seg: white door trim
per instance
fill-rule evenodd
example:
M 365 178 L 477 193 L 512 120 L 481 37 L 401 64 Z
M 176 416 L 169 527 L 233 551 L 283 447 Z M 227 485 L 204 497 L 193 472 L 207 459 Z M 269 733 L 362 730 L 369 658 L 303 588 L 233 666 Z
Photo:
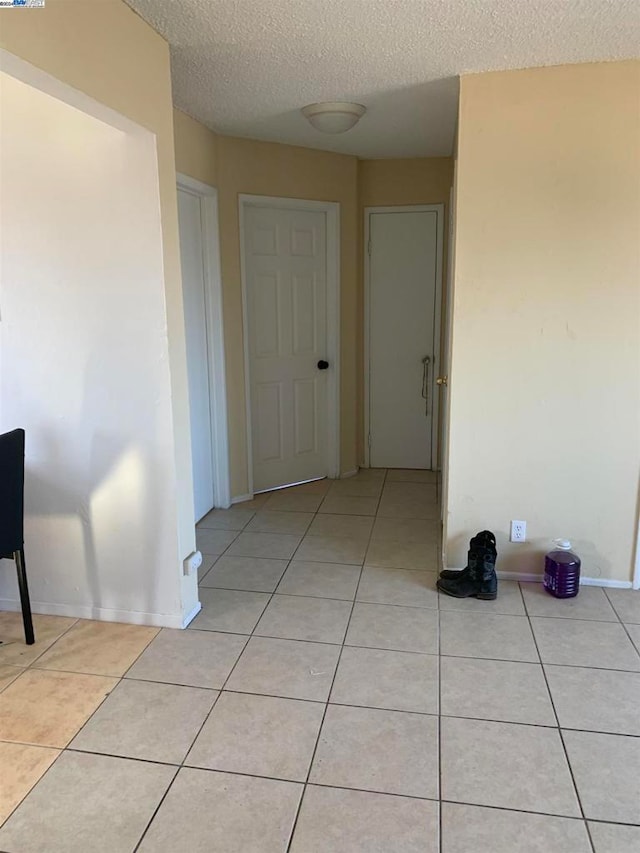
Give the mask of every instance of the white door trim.
M 198 195 L 201 200 L 203 241 L 203 265 L 205 281 L 205 302 L 209 372 L 210 410 L 211 417 L 214 497 L 216 507 L 227 508 L 231 505 L 228 439 L 226 382 L 221 272 L 217 189 L 185 175 L 177 173 L 177 188 Z
M 377 213 L 431 212 L 437 213 L 436 234 L 436 281 L 434 345 L 434 358 L 431 371 L 430 397 L 433 401 L 432 460 L 438 460 L 438 436 L 439 400 L 435 390 L 435 381 L 440 365 L 441 316 L 443 283 L 442 268 L 443 259 L 444 203 L 427 205 L 372 206 L 364 208 L 364 392 L 364 467 L 370 467 L 369 433 L 370 429 L 370 250 L 370 215 Z
M 340 203 L 246 194 L 239 194 L 240 251 L 243 318 L 244 368 L 246 411 L 247 458 L 249 498 L 254 495 L 250 370 L 248 331 L 248 306 L 244 249 L 245 241 L 245 209 L 249 206 L 292 209 L 321 212 L 326 214 L 327 284 L 327 359 L 332 367 L 327 372 L 327 401 L 328 405 L 327 420 L 328 429 L 327 444 L 327 477 L 338 477 L 340 472 Z

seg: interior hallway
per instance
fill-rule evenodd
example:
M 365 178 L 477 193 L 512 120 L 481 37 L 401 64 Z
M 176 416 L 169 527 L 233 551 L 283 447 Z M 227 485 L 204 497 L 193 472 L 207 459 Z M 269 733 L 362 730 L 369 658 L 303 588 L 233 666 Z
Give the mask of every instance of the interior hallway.
M 436 593 L 439 514 L 432 474 L 426 472 L 364 471 L 350 480 L 320 482 L 257 497 L 253 502 L 210 513 L 198 527 L 198 546 L 207 554 L 201 575 L 202 612 L 185 632 L 36 616 L 37 646 L 21 644 L 19 614 L 0 614 L 0 636 L 14 641 L 0 647 L 0 760 L 2 765 L 0 850 L 10 853 L 222 851 L 226 853 L 538 853 L 629 853 L 640 848 L 640 594 L 583 586 L 579 598 L 564 602 L 549 598 L 538 585 L 501 581 L 497 602 L 459 601 Z

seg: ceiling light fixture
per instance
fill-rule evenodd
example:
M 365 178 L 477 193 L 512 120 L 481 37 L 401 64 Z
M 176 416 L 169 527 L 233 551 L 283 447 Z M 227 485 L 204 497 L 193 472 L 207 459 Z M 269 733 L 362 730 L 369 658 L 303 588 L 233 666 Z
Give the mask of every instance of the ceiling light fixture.
M 345 132 L 354 127 L 366 111 L 366 107 L 360 104 L 347 102 L 321 102 L 305 106 L 301 111 L 314 128 L 325 133 L 336 134 Z

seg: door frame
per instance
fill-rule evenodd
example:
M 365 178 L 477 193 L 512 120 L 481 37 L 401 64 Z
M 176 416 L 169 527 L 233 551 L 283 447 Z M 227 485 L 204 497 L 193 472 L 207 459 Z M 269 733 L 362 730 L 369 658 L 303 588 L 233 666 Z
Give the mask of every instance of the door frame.
M 247 287 L 245 253 L 245 212 L 247 207 L 257 207 L 291 209 L 305 211 L 324 212 L 326 216 L 326 247 L 327 345 L 327 357 L 333 369 L 327 370 L 327 448 L 326 475 L 331 478 L 338 477 L 340 470 L 340 268 L 340 204 L 336 202 L 245 194 L 239 195 L 239 224 L 243 327 L 247 462 L 249 498 L 254 496 L 251 388 Z
M 211 424 L 214 507 L 228 508 L 231 504 L 227 411 L 227 404 L 223 314 L 218 205 L 218 189 L 178 172 L 177 176 L 177 188 L 199 197 L 201 201 L 201 222 L 203 237 L 203 263 L 209 382 L 210 418 Z
M 364 212 L 364 413 L 364 466 L 370 468 L 370 343 L 371 275 L 370 252 L 371 245 L 370 228 L 370 215 L 379 213 L 435 212 L 437 216 L 436 223 L 436 277 L 434 319 L 434 349 L 429 392 L 433 401 L 431 453 L 433 466 L 438 464 L 438 447 L 439 399 L 435 392 L 435 379 L 440 366 L 440 347 L 442 327 L 443 257 L 444 219 L 445 207 L 443 203 L 436 204 L 379 206 L 365 207 Z

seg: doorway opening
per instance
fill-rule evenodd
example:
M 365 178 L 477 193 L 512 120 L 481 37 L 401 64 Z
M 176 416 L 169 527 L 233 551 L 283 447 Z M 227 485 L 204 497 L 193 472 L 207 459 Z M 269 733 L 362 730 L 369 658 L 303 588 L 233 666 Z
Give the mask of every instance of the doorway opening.
M 374 468 L 435 471 L 439 468 L 439 400 L 437 380 L 441 364 L 440 340 L 441 336 L 442 275 L 444 205 L 373 207 L 365 208 L 365 385 L 364 389 L 365 465 Z
M 339 467 L 339 204 L 306 200 L 240 195 L 240 223 L 249 487 L 250 495 L 294 484 L 338 475 Z
M 220 262 L 217 193 L 216 189 L 186 176 L 178 174 L 177 191 L 188 375 L 195 520 L 199 522 L 212 508 L 228 508 L 231 503 L 228 452 L 227 413 Z

